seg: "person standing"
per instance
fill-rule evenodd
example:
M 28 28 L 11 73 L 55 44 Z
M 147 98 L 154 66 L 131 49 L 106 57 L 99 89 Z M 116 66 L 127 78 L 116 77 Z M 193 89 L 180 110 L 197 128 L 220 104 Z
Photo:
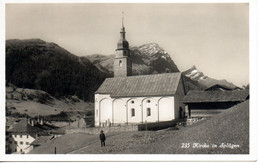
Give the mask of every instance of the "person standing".
M 103 147 L 104 146 L 105 148 L 105 142 L 106 138 L 104 132 L 103 134 L 103 130 L 101 130 L 100 135 L 99 135 L 101 143 L 101 147 Z

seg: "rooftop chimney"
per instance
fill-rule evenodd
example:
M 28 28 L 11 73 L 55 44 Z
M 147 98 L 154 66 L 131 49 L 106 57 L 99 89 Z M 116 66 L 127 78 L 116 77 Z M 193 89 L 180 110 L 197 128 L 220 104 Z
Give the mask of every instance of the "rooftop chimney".
M 29 118 L 27 118 L 27 121 L 30 126 L 31 123 L 31 119 Z
M 31 126 L 34 126 L 34 120 L 31 120 Z
M 40 125 L 43 125 L 44 122 L 42 117 L 40 120 Z

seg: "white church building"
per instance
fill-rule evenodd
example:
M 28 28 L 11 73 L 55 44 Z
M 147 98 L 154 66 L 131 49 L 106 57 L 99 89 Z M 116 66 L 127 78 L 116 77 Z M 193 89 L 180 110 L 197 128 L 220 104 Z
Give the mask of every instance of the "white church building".
M 156 122 L 171 121 L 182 117 L 184 112 L 184 106 L 181 102 L 185 94 L 181 73 L 170 73 L 147 75 L 132 76 L 132 63 L 129 45 L 125 38 L 125 29 L 122 24 L 121 37 L 117 44 L 116 54 L 114 60 L 114 78 L 107 78 L 95 93 L 95 127 L 104 126 L 112 126 L 120 124 L 138 124 Z

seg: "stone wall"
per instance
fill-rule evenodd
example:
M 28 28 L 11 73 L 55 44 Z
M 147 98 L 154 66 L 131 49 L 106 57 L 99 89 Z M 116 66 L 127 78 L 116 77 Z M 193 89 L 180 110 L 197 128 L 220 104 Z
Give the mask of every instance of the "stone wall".
M 95 134 L 99 134 L 102 129 L 105 132 L 103 133 L 115 132 L 119 132 L 134 131 L 138 131 L 138 126 L 136 125 L 127 125 L 129 126 L 124 126 L 108 127 L 98 127 L 82 128 L 72 129 L 68 129 L 64 132 L 67 134 L 74 133 L 82 133 Z
M 152 123 L 142 124 L 138 125 L 138 131 L 151 130 L 157 130 L 164 129 L 170 127 L 174 127 L 177 123 L 179 120 L 180 119 L 176 119 L 172 121 L 166 121 L 162 122 Z

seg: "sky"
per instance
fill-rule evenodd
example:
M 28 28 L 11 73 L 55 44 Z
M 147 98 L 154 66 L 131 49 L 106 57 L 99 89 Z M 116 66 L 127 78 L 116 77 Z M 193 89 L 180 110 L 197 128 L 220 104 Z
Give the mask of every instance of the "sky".
M 48 42 L 53 42 L 64 48 L 77 56 L 82 56 L 96 54 L 110 55 L 115 53 L 116 45 L 120 35 L 119 34 L 121 28 L 122 12 L 124 12 L 124 23 L 126 30 L 126 38 L 131 46 L 138 46 L 148 43 L 156 43 L 168 53 L 181 71 L 185 71 L 195 65 L 199 71 L 203 72 L 207 76 L 220 80 L 225 79 L 239 86 L 245 85 L 249 83 L 249 5 L 245 3 L 212 3 L 208 4 L 196 3 L 133 3 L 129 4 L 125 3 L 97 3 L 65 4 L 59 3 L 55 4 L 30 4 L 6 4 L 6 39 L 22 39 L 39 38 Z

